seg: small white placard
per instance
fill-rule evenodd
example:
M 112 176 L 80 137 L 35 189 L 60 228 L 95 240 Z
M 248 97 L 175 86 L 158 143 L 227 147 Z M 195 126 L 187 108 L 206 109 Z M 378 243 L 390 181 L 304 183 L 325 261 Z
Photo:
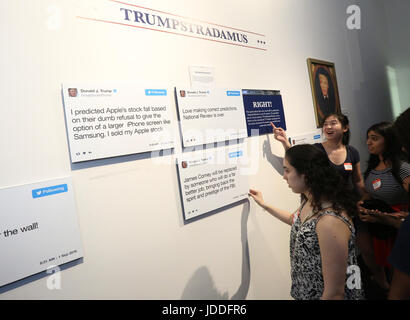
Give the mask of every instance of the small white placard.
M 324 137 L 321 129 L 314 132 L 310 133 L 303 134 L 291 136 L 289 137 L 289 141 L 291 145 L 291 146 L 303 144 L 308 144 L 321 143 L 325 141 Z
M 214 81 L 214 70 L 212 67 L 196 66 L 190 66 L 189 69 L 190 79 L 191 83 L 191 87 L 209 88 L 214 86 L 215 82 Z

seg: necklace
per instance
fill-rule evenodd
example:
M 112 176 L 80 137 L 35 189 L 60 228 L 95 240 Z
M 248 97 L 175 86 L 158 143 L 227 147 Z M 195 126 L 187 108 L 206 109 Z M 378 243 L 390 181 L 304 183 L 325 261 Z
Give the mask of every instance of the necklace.
M 321 203 L 321 208 L 323 208 L 319 211 L 321 211 L 328 208 L 332 207 L 332 203 L 328 201 L 326 201 Z M 306 217 L 302 223 L 303 224 L 307 221 L 313 216 L 317 213 L 312 211 L 314 210 L 312 209 Z M 303 206 L 300 212 L 301 212 L 304 206 L 303 204 Z
M 307 216 L 302 223 L 303 224 L 307 221 L 314 215 L 313 210 L 307 215 Z

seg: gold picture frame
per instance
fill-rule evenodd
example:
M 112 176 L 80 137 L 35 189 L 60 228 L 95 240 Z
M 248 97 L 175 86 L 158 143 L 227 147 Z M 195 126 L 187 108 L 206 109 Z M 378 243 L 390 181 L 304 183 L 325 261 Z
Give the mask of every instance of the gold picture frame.
M 341 113 L 340 99 L 339 95 L 336 75 L 335 64 L 331 62 L 316 59 L 308 58 L 307 61 L 311 86 L 317 128 L 321 128 L 325 115 L 332 113 Z

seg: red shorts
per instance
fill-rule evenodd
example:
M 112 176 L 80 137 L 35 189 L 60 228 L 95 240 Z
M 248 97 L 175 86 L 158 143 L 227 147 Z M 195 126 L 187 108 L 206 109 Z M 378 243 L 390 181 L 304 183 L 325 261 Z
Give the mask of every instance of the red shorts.
M 378 265 L 391 267 L 387 260 L 387 259 L 391 252 L 393 248 L 396 237 L 396 235 L 393 236 L 387 239 L 378 239 L 373 237 L 373 246 L 374 250 L 375 260 Z M 393 206 L 390 206 L 398 212 L 401 211 L 407 211 L 408 209 L 408 205 L 397 205 Z

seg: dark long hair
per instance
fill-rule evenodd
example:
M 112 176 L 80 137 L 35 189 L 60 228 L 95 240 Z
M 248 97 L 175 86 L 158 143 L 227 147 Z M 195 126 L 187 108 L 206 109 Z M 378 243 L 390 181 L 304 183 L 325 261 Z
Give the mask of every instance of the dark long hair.
M 400 163 L 403 157 L 401 150 L 401 146 L 398 137 L 397 133 L 392 123 L 388 122 L 383 122 L 372 125 L 367 131 L 366 138 L 371 130 L 380 135 L 384 138 L 384 150 L 382 154 L 383 160 L 391 163 L 393 176 L 401 183 L 401 179 L 399 173 Z M 377 167 L 380 162 L 380 159 L 378 155 L 370 154 L 369 159 L 367 163 L 367 168 L 364 174 L 364 178 L 366 179 L 370 173 L 370 171 Z
M 347 116 L 341 113 L 332 113 L 328 115 L 326 115 L 321 124 L 322 131 L 323 129 L 324 122 L 330 117 L 333 116 L 335 116 L 341 124 L 343 129 L 347 128 L 348 129 L 347 131 L 343 133 L 342 141 L 343 145 L 347 146 L 349 144 L 350 138 L 350 132 L 349 121 Z
M 326 154 L 318 148 L 312 145 L 305 144 L 303 145 L 297 145 L 287 150 L 285 156 L 288 162 L 296 169 L 299 174 L 305 174 L 305 183 L 313 198 L 312 202 L 313 210 L 316 213 L 322 209 L 321 205 L 322 201 L 329 201 L 333 204 L 333 208 L 338 212 L 345 210 L 349 216 L 354 216 L 356 213 L 356 200 L 354 195 L 348 188 L 348 184 L 336 170 L 330 166 L 329 160 Z M 303 194 L 302 198 L 306 198 Z
M 407 157 L 407 161 L 410 163 L 410 108 L 409 108 L 399 116 L 396 120 L 394 124 L 398 134 L 406 153 Z

